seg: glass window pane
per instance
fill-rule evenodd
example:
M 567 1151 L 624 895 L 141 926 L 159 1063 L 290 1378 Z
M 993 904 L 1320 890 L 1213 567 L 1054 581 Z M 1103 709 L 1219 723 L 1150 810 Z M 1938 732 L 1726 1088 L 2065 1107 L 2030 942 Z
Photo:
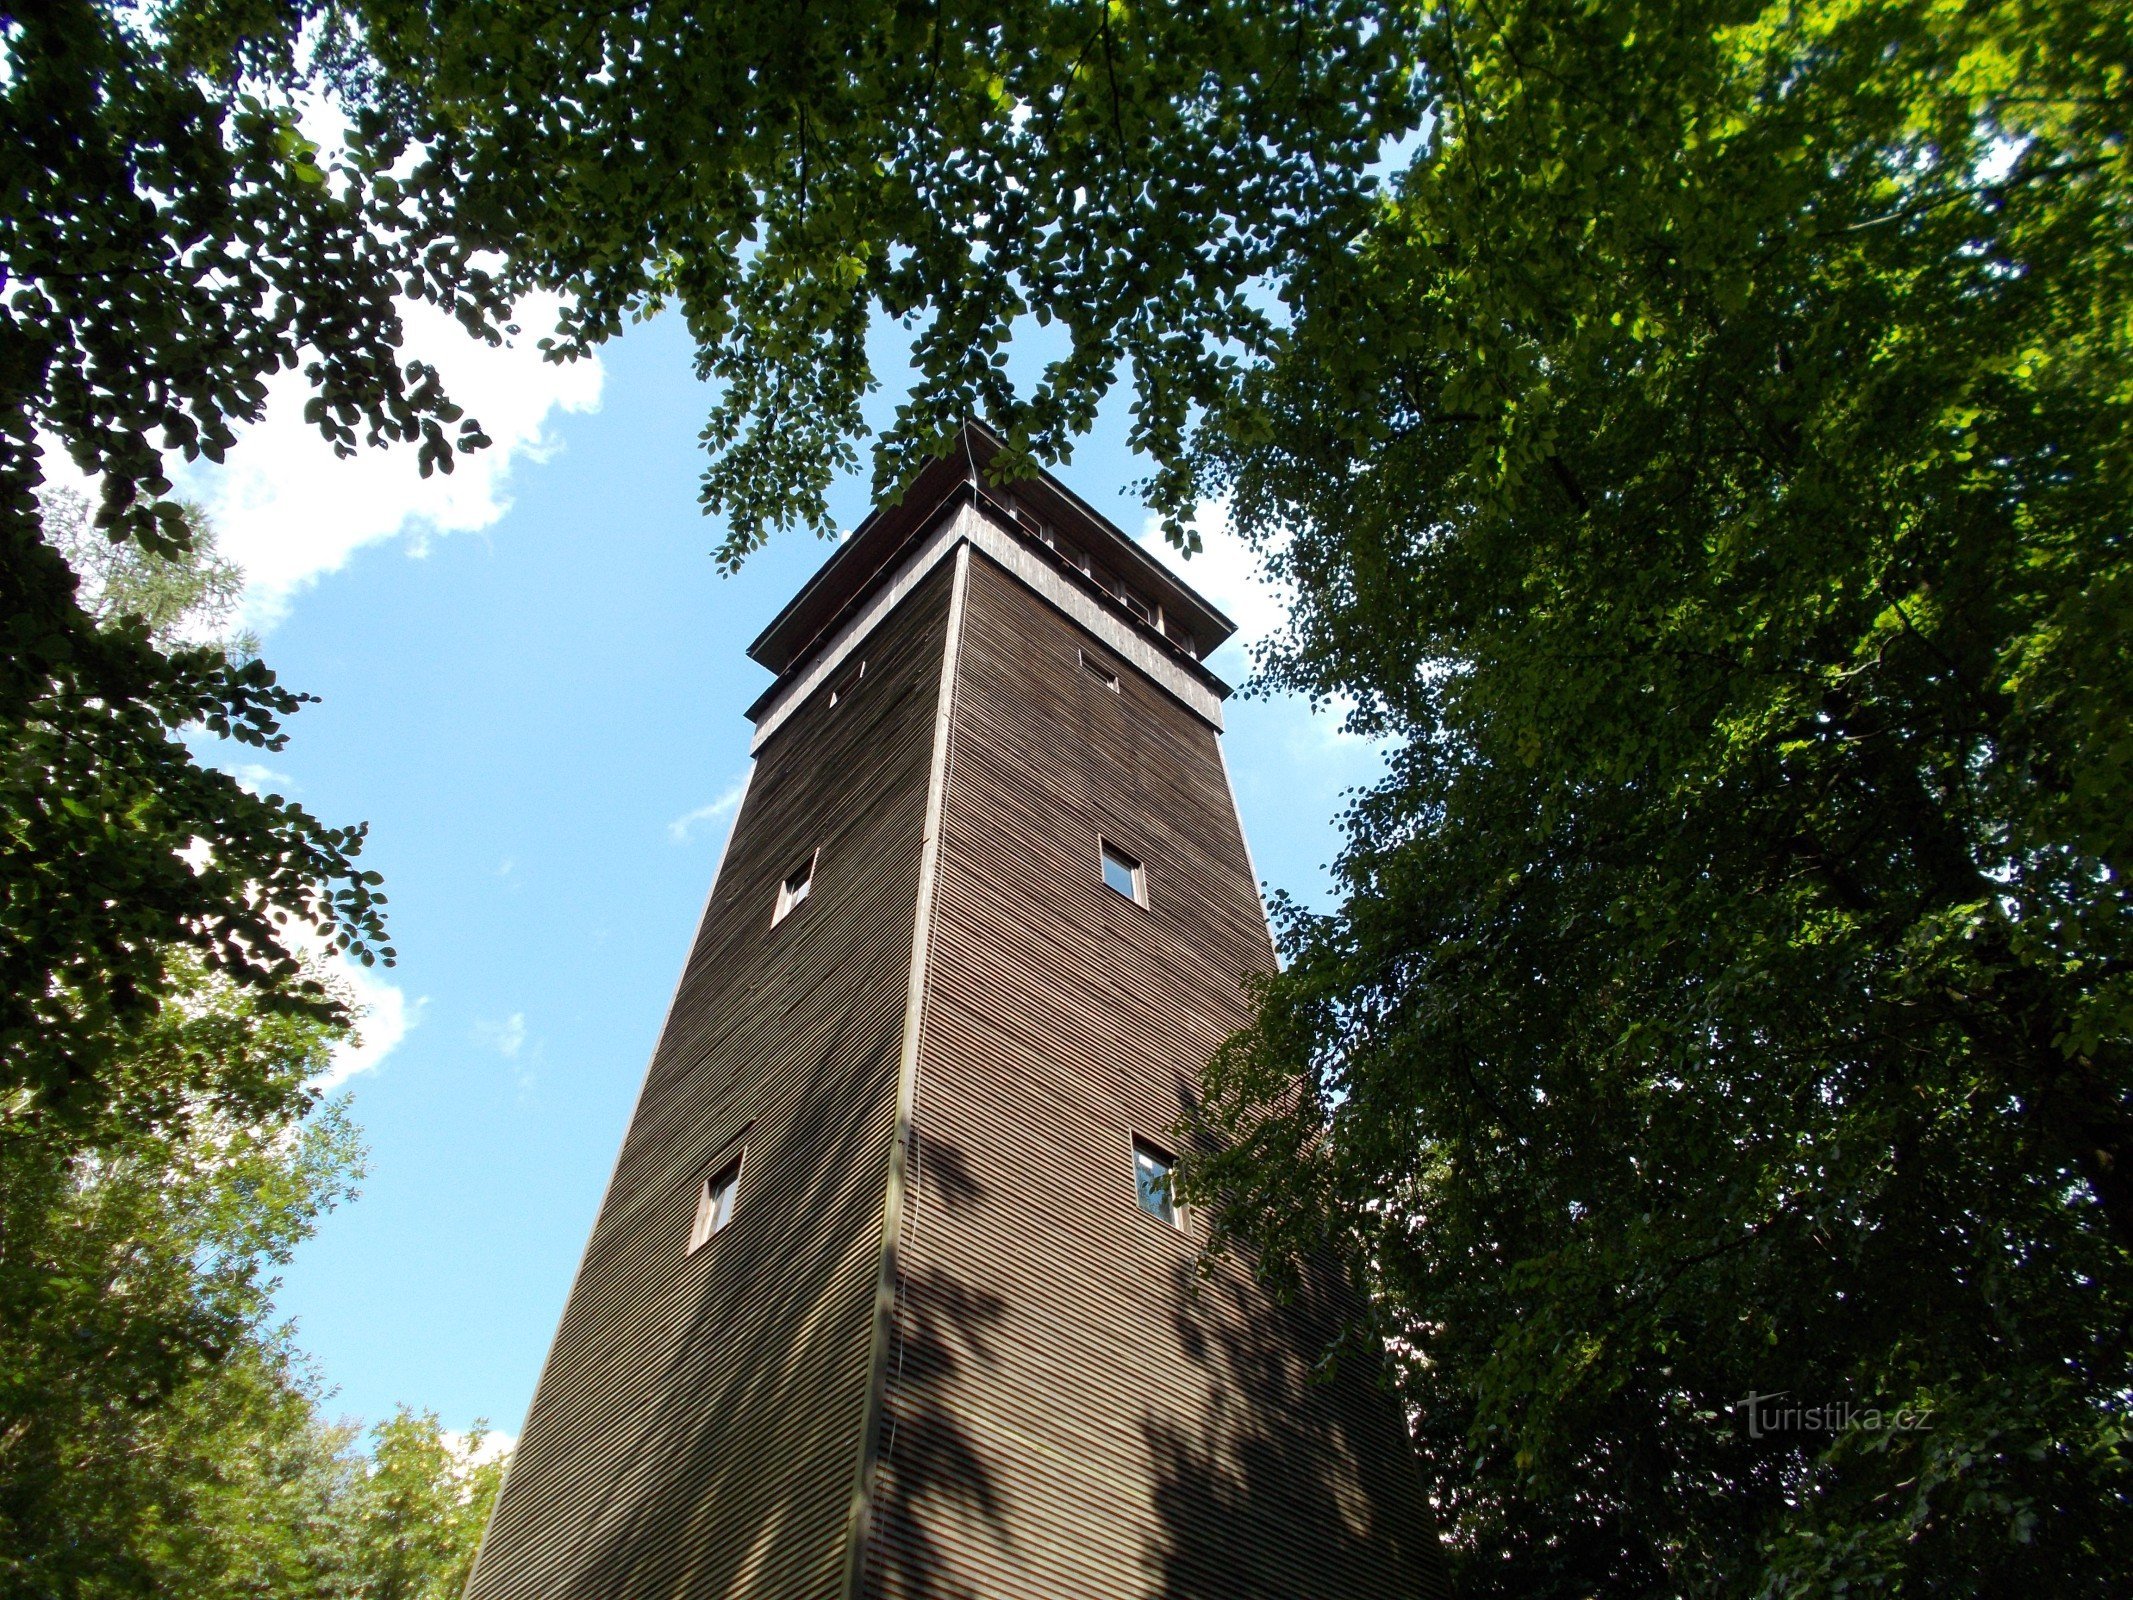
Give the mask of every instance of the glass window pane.
M 712 1227 L 714 1233 L 725 1226 L 730 1219 L 734 1197 L 737 1187 L 737 1171 L 717 1186 L 714 1201 Z
M 1099 661 L 1084 651 L 1080 651 L 1080 660 L 1083 667 L 1114 693 L 1120 692 L 1120 684 L 1117 675 Z
M 700 1185 L 688 1246 L 690 1254 L 701 1248 L 731 1220 L 743 1158 L 737 1156 Z
M 1143 899 L 1141 869 L 1139 862 L 1106 844 L 1102 850 L 1102 870 L 1105 883 L 1119 894 L 1139 902 Z
M 809 896 L 815 856 L 811 854 L 808 859 L 787 876 L 780 885 L 772 920 L 773 927 Z
M 1171 1196 L 1172 1165 L 1169 1161 L 1145 1147 L 1136 1146 L 1134 1154 L 1136 1186 L 1139 1202 L 1144 1210 L 1168 1223 L 1176 1224 L 1176 1211 Z

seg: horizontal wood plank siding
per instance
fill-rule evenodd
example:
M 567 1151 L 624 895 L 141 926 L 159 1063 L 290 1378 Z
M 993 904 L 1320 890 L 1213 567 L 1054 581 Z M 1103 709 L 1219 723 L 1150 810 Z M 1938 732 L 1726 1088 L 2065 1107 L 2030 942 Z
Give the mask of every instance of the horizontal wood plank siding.
M 670 1600 L 756 1596 L 804 1600 L 836 1594 L 844 1578 L 850 1499 L 862 1441 L 922 825 L 946 613 L 946 568 L 916 589 L 867 641 L 865 677 L 832 708 L 819 692 L 764 746 L 468 1591 L 470 1600 Z M 694 1256 L 685 1251 L 698 1185 L 744 1134 L 746 1154 L 731 1222 Z M 775 928 L 770 923 L 780 881 L 818 850 L 809 897 Z
M 1201 1229 L 1174 1229 L 1138 1208 L 1130 1160 L 1135 1136 L 1168 1146 L 1202 1063 L 1250 1014 L 1244 979 L 1271 969 L 1272 951 L 1212 729 L 1115 657 L 1116 694 L 1079 663 L 1099 643 L 982 555 L 973 554 L 955 694 L 913 1131 L 910 1191 L 863 1592 L 880 1600 L 969 1595 L 1008 1600 L 1171 1596 L 1375 1599 L 1437 1593 L 1442 1572 L 1416 1473 L 1392 1399 L 1352 1365 L 1331 1385 L 1310 1382 L 1309 1368 L 1344 1306 L 1338 1284 L 1279 1307 L 1230 1259 L 1203 1282 L 1195 1271 Z M 1102 883 L 1099 837 L 1144 863 L 1146 907 Z

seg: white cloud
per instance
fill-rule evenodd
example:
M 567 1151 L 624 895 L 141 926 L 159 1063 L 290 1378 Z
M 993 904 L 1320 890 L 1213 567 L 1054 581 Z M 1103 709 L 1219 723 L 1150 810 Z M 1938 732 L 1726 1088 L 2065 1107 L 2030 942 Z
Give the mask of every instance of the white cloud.
M 355 1076 L 378 1068 L 419 1020 L 426 999 L 410 1000 L 404 990 L 384 977 L 381 969 L 364 967 L 334 949 L 312 930 L 291 928 L 291 943 L 316 955 L 332 977 L 344 985 L 351 994 L 359 1016 L 355 1030 L 334 1045 L 327 1069 L 312 1086 L 326 1092 L 337 1088 Z
M 508 479 L 517 459 L 546 460 L 559 445 L 550 425 L 553 413 L 597 410 L 605 374 L 597 358 L 559 367 L 541 360 L 535 341 L 554 323 L 556 300 L 546 295 L 530 297 L 518 314 L 523 333 L 501 349 L 479 344 L 434 306 L 402 304 L 407 336 L 401 358 L 430 360 L 440 371 L 446 392 L 482 425 L 494 444 L 458 461 L 454 473 L 420 477 L 414 445 L 338 458 L 301 415 L 311 391 L 300 371 L 286 371 L 271 380 L 264 419 L 242 433 L 225 466 L 185 468 L 180 489 L 202 499 L 218 530 L 220 550 L 247 573 L 246 622 L 268 628 L 285 615 L 295 596 L 370 543 L 405 537 L 411 554 L 422 554 L 433 536 L 489 528 L 509 510 Z
M 247 581 L 242 621 L 254 631 L 270 628 L 285 616 L 295 596 L 369 544 L 404 537 L 411 555 L 425 554 L 431 537 L 491 527 L 511 508 L 506 486 L 516 460 L 546 461 L 561 444 L 549 426 L 552 413 L 597 411 L 605 377 L 597 356 L 560 366 L 543 360 L 536 345 L 555 325 L 559 296 L 529 294 L 510 319 L 522 329 L 503 346 L 491 347 L 469 336 L 450 315 L 425 302 L 401 301 L 401 361 L 426 360 L 438 370 L 446 394 L 482 425 L 492 445 L 455 461 L 454 472 L 420 476 L 417 447 L 360 448 L 352 458 L 338 458 L 302 414 L 313 392 L 300 367 L 268 377 L 264 416 L 240 431 L 224 465 L 168 460 L 178 494 L 202 501 L 217 529 L 219 553 L 243 568 Z M 301 129 L 321 145 L 320 163 L 329 168 L 345 147 L 346 117 L 323 95 L 300 100 Z M 80 477 L 57 440 L 41 435 L 47 481 L 55 488 L 74 488 L 95 503 L 98 485 Z M 402 175 L 420 156 L 411 148 L 397 170 Z
M 670 839 L 676 844 L 688 844 L 697 826 L 712 822 L 731 814 L 738 806 L 745 792 L 746 774 L 732 782 L 716 799 L 673 820 L 667 826 Z
M 469 1467 L 494 1461 L 512 1453 L 517 1446 L 517 1436 L 497 1430 L 487 1430 L 482 1433 L 479 1444 L 470 1448 L 472 1437 L 470 1432 L 446 1429 L 441 1431 L 442 1441 L 463 1466 Z
M 260 795 L 272 792 L 287 795 L 295 789 L 295 781 L 291 776 L 255 762 L 239 762 L 224 768 L 244 789 L 253 794 Z
M 1260 555 L 1234 530 L 1230 517 L 1227 497 L 1198 503 L 1191 524 L 1202 540 L 1202 550 L 1187 557 L 1164 539 L 1159 518 L 1149 516 L 1137 542 L 1223 611 L 1237 624 L 1237 639 L 1248 652 L 1282 629 L 1288 619 L 1294 595 L 1288 583 L 1275 581 L 1266 574 Z
M 527 1039 L 527 1027 L 524 1013 L 514 1013 L 502 1023 L 481 1021 L 475 1024 L 475 1034 L 507 1060 L 519 1057 Z
M 1191 523 L 1203 542 L 1201 551 L 1187 557 L 1164 539 L 1159 517 L 1149 516 L 1137 541 L 1228 615 L 1237 625 L 1236 639 L 1248 656 L 1287 625 L 1294 603 L 1293 585 L 1269 577 L 1260 554 L 1234 530 L 1226 497 L 1199 502 Z M 1300 696 L 1296 701 L 1314 738 L 1290 739 L 1292 756 L 1308 761 L 1315 748 L 1365 746 L 1382 755 L 1398 742 L 1391 739 L 1362 739 L 1344 726 L 1353 702 L 1345 696 L 1335 696 L 1313 712 Z

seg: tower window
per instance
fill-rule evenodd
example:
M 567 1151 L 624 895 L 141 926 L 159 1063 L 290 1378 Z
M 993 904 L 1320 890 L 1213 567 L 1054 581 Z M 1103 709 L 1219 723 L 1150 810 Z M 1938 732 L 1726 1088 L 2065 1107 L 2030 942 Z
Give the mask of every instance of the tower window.
M 866 671 L 866 660 L 860 659 L 834 683 L 829 693 L 828 704 L 833 708 L 847 699 L 858 689 Z
M 1118 675 L 1083 649 L 1079 654 L 1081 665 L 1113 693 L 1120 693 L 1120 681 Z
M 784 879 L 779 889 L 772 925 L 775 926 L 807 899 L 811 891 L 812 877 L 819 851 L 811 854 Z
M 1103 881 L 1114 891 L 1138 904 L 1146 905 L 1145 874 L 1142 863 L 1106 841 L 1100 843 Z
M 1138 1202 L 1144 1211 L 1175 1227 L 1182 1226 L 1173 1195 L 1174 1159 L 1138 1138 L 1133 1145 L 1134 1178 Z
M 1152 626 L 1156 621 L 1156 614 L 1149 604 L 1131 591 L 1121 586 L 1118 591 L 1118 597 L 1127 610 L 1138 620 Z
M 699 1188 L 688 1246 L 689 1253 L 693 1254 L 709 1242 L 731 1219 L 745 1152 L 737 1151 L 703 1181 Z

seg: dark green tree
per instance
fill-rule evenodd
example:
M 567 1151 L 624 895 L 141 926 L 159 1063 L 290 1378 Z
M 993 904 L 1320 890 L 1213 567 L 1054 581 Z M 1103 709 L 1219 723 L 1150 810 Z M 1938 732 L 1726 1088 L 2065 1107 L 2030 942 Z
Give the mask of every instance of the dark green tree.
M 255 988 L 213 976 L 181 953 L 172 997 L 120 1050 L 104 1114 L 94 1127 L 44 1114 L 20 1093 L 0 1123 L 0 1597 L 187 1600 L 451 1600 L 461 1591 L 501 1476 L 501 1459 L 481 1459 L 482 1436 L 450 1440 L 434 1415 L 403 1410 L 361 1442 L 357 1429 L 330 1421 L 290 1329 L 273 1322 L 274 1272 L 360 1177 L 361 1147 L 343 1101 L 320 1102 L 310 1084 L 327 1066 L 343 1026 L 262 1002 Z
M 2133 1336 L 2133 737 L 2133 36 L 2121 7 L 2089 4 L 1512 4 L 1431 10 L 1425 48 L 1437 90 L 1432 133 L 1368 235 L 1316 258 L 1290 344 L 1241 386 L 1200 469 L 1298 591 L 1294 628 L 1267 661 L 1270 682 L 1353 704 L 1352 725 L 1394 744 L 1389 777 L 1353 803 L 1334 913 L 1282 912 L 1288 967 L 1207 1086 L 1228 1151 L 1191 1174 L 1191 1189 L 1276 1261 L 1334 1245 L 1357 1267 L 1388 1336 L 1472 1594 L 2118 1594 L 2133 1583 Z
M 343 1103 L 320 1104 L 312 1085 L 347 1032 L 342 995 L 315 964 L 273 988 L 216 974 L 183 948 L 164 954 L 165 1002 L 111 1033 L 94 1096 L 59 1102 L 21 1086 L 0 1100 L 0 1595 L 325 1599 L 457 1594 L 500 1470 L 449 1449 L 433 1417 L 405 1414 L 376 1430 L 367 1456 L 354 1429 L 328 1422 L 288 1330 L 271 1324 L 272 1273 L 357 1177 L 360 1149 Z M 80 499 L 55 491 L 43 507 L 48 538 L 84 578 L 78 595 L 97 626 L 138 626 L 155 647 L 242 656 L 250 641 L 228 636 L 242 575 L 214 554 L 213 528 L 183 507 L 188 548 L 163 556 L 100 536 Z
M 1287 277 L 1317 239 L 1365 224 L 1380 145 L 1419 117 L 1402 12 L 1359 0 L 1327 0 L 1274 15 L 1252 6 L 1064 0 L 918 6 L 849 0 L 799 10 L 720 2 L 673 11 L 466 0 L 366 0 L 367 41 L 393 83 L 420 87 L 393 104 L 451 187 L 459 225 L 508 249 L 508 287 L 560 290 L 569 306 L 553 352 L 579 355 L 641 315 L 674 306 L 698 343 L 700 375 L 720 385 L 708 424 L 704 507 L 728 519 L 719 559 L 731 568 L 774 529 L 803 524 L 827 533 L 825 489 L 855 463 L 863 397 L 877 386 L 865 339 L 877 318 L 911 332 L 911 387 L 876 455 L 876 489 L 890 490 L 971 416 L 986 416 L 1011 442 L 1000 471 L 1067 456 L 1123 368 L 1132 374 L 1135 443 L 1173 464 L 1198 407 L 1222 395 L 1240 356 L 1272 347 L 1280 319 L 1264 289 Z M 1010 342 L 1049 326 L 1051 358 L 1025 394 L 1008 375 Z
M 340 1107 L 314 1110 L 313 1080 L 346 1030 L 333 993 L 317 972 L 299 971 L 266 988 L 221 977 L 184 946 L 158 954 L 168 1004 L 95 1020 L 100 1057 L 93 1095 L 58 1096 L 16 1083 L 0 1099 L 0 1551 L 0 1590 L 31 1595 L 143 1590 L 174 1560 L 208 1563 L 216 1540 L 197 1503 L 239 1457 L 276 1451 L 310 1427 L 309 1403 L 288 1378 L 289 1352 L 265 1327 L 272 1270 L 351 1180 L 358 1147 Z M 242 577 L 214 555 L 212 528 L 184 508 L 187 547 L 165 556 L 100 536 L 80 498 L 55 491 L 42 509 L 53 548 L 85 574 L 79 597 L 94 628 L 134 630 L 150 649 L 231 660 L 246 644 L 227 637 Z M 251 1442 L 222 1452 L 213 1441 L 234 1430 Z

